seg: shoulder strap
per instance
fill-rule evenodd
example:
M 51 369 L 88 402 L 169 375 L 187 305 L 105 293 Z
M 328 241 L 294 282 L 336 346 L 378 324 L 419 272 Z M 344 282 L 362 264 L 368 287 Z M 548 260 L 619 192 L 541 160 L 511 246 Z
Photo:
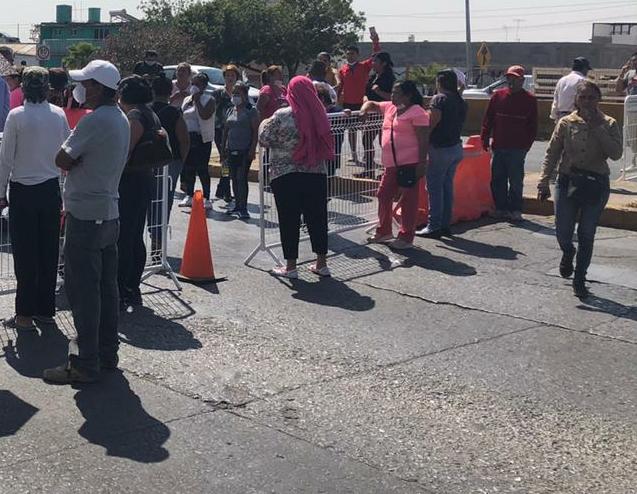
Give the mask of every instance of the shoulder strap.
M 390 139 L 391 143 L 392 153 L 395 164 L 395 166 L 399 166 L 398 164 L 395 146 L 394 135 L 394 121 L 396 117 L 395 115 L 392 119 L 391 126 Z

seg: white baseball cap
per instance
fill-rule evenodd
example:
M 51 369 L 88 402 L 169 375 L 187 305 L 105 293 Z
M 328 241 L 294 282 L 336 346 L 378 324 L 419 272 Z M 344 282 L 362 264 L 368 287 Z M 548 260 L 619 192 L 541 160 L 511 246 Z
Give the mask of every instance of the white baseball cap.
M 121 79 L 119 71 L 112 63 L 102 60 L 93 60 L 81 70 L 73 70 L 69 71 L 70 78 L 75 81 L 79 81 L 94 80 L 103 85 L 114 90 L 118 90 L 118 85 Z

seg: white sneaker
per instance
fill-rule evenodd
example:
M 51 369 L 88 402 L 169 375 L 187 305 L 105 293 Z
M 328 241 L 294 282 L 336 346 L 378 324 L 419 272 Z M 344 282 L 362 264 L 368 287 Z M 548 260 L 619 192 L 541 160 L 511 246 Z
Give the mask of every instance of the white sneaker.
M 204 201 L 204 209 L 207 210 L 211 210 L 213 209 L 213 205 L 211 201 L 212 200 L 206 199 Z
M 186 196 L 178 203 L 178 207 L 191 207 L 192 205 L 192 197 L 188 196 Z

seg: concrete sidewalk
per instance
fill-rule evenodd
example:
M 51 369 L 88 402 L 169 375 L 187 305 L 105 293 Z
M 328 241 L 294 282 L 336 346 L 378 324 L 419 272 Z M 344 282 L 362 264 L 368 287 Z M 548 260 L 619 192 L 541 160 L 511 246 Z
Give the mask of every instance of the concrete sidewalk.
M 216 270 L 229 276 L 226 282 L 175 291 L 169 279 L 154 275 L 144 287 L 144 309 L 121 317 L 121 373 L 109 373 L 101 384 L 76 389 L 46 385 L 39 379 L 42 369 L 64 359 L 67 338 L 75 332 L 62 296 L 57 328 L 45 328 L 41 334 L 21 335 L 0 327 L 0 491 L 4 494 L 31 492 L 64 493 L 390 493 L 476 494 L 481 493 L 630 493 L 637 484 L 637 252 L 637 233 L 600 228 L 591 272 L 593 296 L 584 302 L 574 298 L 568 283 L 555 275 L 559 255 L 550 221 L 533 216 L 519 226 L 486 221 L 456 226 L 454 238 L 437 241 L 417 239 L 418 250 L 398 253 L 381 246 L 366 246 L 362 230 L 330 238 L 332 279 L 318 279 L 307 271 L 309 244 L 302 244 L 301 280 L 278 280 L 267 273 L 271 260 L 260 254 L 250 269 L 241 263 L 257 242 L 256 220 L 245 222 L 228 218 L 217 202 L 208 219 Z M 189 216 L 183 209 L 175 209 L 170 247 L 173 262 L 178 265 Z M 12 314 L 12 295 L 0 296 L 3 313 Z M 254 186 L 250 211 L 256 211 Z

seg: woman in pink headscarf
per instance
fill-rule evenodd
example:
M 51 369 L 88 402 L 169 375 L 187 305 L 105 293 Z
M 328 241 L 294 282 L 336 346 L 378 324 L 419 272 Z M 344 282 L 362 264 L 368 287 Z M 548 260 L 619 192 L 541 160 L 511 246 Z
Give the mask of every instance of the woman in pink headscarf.
M 316 263 L 309 267 L 311 271 L 320 276 L 331 276 L 327 264 L 327 170 L 325 161 L 334 158 L 334 141 L 325 110 L 310 79 L 304 76 L 296 76 L 289 82 L 287 97 L 289 107 L 277 110 L 273 116 L 263 121 L 260 128 L 259 143 L 269 149 L 270 183 L 277 207 L 281 240 L 286 266 L 278 266 L 273 269 L 274 275 L 290 278 L 298 278 L 297 263 L 301 218 L 302 216 L 308 228 L 313 252 L 317 255 Z

